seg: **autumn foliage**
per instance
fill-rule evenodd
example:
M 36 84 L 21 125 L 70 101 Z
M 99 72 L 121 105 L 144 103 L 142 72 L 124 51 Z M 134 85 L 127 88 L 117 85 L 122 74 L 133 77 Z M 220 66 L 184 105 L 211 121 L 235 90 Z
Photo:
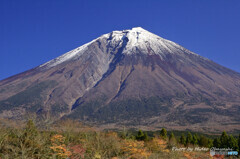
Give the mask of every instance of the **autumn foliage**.
M 121 149 L 124 154 L 124 156 L 127 156 L 128 158 L 135 159 L 141 159 L 148 158 L 150 155 L 151 154 L 144 145 L 144 141 L 130 140 L 124 140 L 122 143 L 122 147 Z
M 25 125 L 17 127 L 4 126 L 0 124 L 0 158 L 20 158 L 43 159 L 47 158 L 52 159 L 147 159 L 170 158 L 176 159 L 179 158 L 211 158 L 208 152 L 177 152 L 170 150 L 174 146 L 184 146 L 184 144 L 190 146 L 200 146 L 197 144 L 207 144 L 212 145 L 213 143 L 208 139 L 194 135 L 192 138 L 190 133 L 188 133 L 187 141 L 183 134 L 181 138 L 176 138 L 172 132 L 168 137 L 166 129 L 162 129 L 161 133 L 157 133 L 153 136 L 148 136 L 147 132 L 140 130 L 134 134 L 129 132 L 104 131 L 100 131 L 96 129 L 87 127 L 76 121 L 62 121 L 46 129 L 35 126 L 34 122 L 30 120 Z M 225 143 L 237 146 L 234 138 L 224 133 L 222 135 L 214 144 L 218 144 Z
M 49 148 L 52 149 L 53 153 L 53 155 L 57 157 L 58 158 L 67 158 L 71 156 L 72 155 L 71 151 L 69 151 L 64 143 L 65 137 L 61 136 L 63 135 L 55 134 L 57 135 L 53 135 L 51 139 L 51 144 L 53 145 Z

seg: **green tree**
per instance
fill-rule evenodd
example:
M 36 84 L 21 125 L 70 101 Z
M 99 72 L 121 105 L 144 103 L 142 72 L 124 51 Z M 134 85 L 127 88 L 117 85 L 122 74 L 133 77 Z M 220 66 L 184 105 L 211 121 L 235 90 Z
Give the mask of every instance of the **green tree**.
M 186 145 L 188 145 L 192 143 L 193 139 L 192 134 L 189 132 L 188 132 L 186 140 Z
M 123 130 L 120 134 L 120 136 L 122 139 L 126 139 L 127 137 L 127 132 L 125 128 L 125 126 Z
M 208 140 L 205 136 L 201 135 L 199 141 L 199 146 L 204 147 L 208 147 L 208 143 L 209 144 Z
M 238 150 L 240 153 L 240 135 L 239 133 L 238 142 Z
M 149 138 L 146 132 L 144 134 L 142 130 L 139 130 L 137 136 L 136 135 L 136 140 L 140 140 L 143 141 L 144 140 L 148 140 Z
M 144 141 L 148 141 L 149 139 L 147 132 L 145 132 L 143 138 Z
M 169 137 L 169 146 L 175 146 L 176 144 L 176 139 L 173 133 L 171 133 Z
M 194 145 L 198 145 L 198 137 L 195 135 L 193 135 L 192 145 L 193 144 Z
M 138 132 L 137 137 L 136 135 L 136 140 L 143 140 L 144 134 L 142 130 L 140 129 Z
M 208 146 L 209 148 L 213 147 L 213 139 L 208 139 Z
M 221 136 L 220 138 L 221 144 L 221 148 L 228 148 L 228 136 L 226 132 L 224 131 Z
M 161 128 L 163 129 L 160 131 L 160 137 L 164 139 L 167 139 L 167 132 L 165 128 Z
M 238 148 L 238 143 L 237 139 L 235 139 L 231 134 L 228 138 L 228 147 L 230 148 L 234 148 L 232 149 L 237 150 Z
M 181 134 L 181 136 L 179 142 L 181 144 L 185 145 L 186 143 L 186 139 L 184 135 L 185 134 Z
M 220 138 L 215 138 L 213 142 L 213 146 L 217 148 L 221 148 L 221 142 Z
M 175 139 L 175 137 L 173 133 L 171 131 L 170 137 L 169 135 L 169 140 Z
M 238 155 L 240 151 L 240 135 L 239 133 L 238 140 Z

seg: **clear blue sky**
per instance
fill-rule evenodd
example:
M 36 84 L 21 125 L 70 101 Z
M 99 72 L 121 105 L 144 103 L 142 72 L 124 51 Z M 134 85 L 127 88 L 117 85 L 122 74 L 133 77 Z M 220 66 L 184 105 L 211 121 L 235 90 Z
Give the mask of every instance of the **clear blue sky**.
M 234 70 L 240 72 L 240 0 L 85 0 L 0 0 L 0 80 L 29 69 L 33 68 L 98 37 L 103 34 L 116 30 L 121 30 L 139 26 L 162 37 L 178 43 L 188 49 L 200 55 L 208 58 L 218 63 Z

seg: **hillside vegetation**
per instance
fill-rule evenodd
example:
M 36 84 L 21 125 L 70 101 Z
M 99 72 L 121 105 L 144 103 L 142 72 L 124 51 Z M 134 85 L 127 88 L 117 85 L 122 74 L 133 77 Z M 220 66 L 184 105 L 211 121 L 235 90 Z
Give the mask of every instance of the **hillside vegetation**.
M 101 131 L 85 126 L 78 122 L 70 120 L 62 121 L 43 128 L 38 128 L 31 119 L 24 124 L 12 122 L 13 121 L 0 120 L 0 158 L 3 159 L 13 158 L 36 159 L 44 159 L 48 158 L 53 159 L 64 159 L 68 158 L 75 159 L 81 158 L 88 159 L 147 159 L 170 158 L 176 159 L 181 158 L 211 158 L 208 148 L 215 147 L 225 148 L 230 147 L 239 152 L 240 137 L 235 137 L 224 132 L 220 136 L 212 138 L 203 135 L 193 134 L 187 131 L 187 135 L 182 134 L 179 136 L 175 136 L 174 132 L 168 133 L 166 129 L 162 128 L 161 131 L 149 133 L 138 130 L 137 132 L 129 131 L 108 131 L 110 130 Z M 190 149 L 194 149 L 199 151 L 190 151 Z

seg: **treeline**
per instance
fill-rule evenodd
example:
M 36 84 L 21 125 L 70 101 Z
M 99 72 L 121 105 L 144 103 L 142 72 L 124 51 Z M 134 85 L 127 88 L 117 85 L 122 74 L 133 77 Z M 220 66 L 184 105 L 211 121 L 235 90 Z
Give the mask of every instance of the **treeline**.
M 195 134 L 193 136 L 189 131 L 186 137 L 182 134 L 179 140 L 179 143 L 186 146 L 193 145 L 199 145 L 197 146 L 212 148 L 210 147 L 223 148 L 231 148 L 234 150 L 235 150 L 239 151 L 240 143 L 240 133 L 239 136 L 237 138 L 232 135 L 227 135 L 226 131 L 222 132 L 221 136 L 214 139 L 209 138 L 204 136 L 203 135 L 199 136 Z
M 165 128 L 161 128 L 163 129 L 159 132 L 159 136 L 163 139 L 167 140 L 170 146 L 182 145 L 183 146 L 187 147 L 192 146 L 196 146 L 209 148 L 213 147 L 220 148 L 231 148 L 234 150 L 239 151 L 240 145 L 240 133 L 238 137 L 234 137 L 233 135 L 228 135 L 225 131 L 223 132 L 222 133 L 220 137 L 215 137 L 214 139 L 207 137 L 203 135 L 193 134 L 191 132 L 187 132 L 187 136 L 182 133 L 180 137 L 175 137 L 174 133 L 172 132 L 169 133 L 169 136 L 167 131 Z M 145 141 L 150 140 L 154 137 L 149 137 L 147 132 L 143 132 L 142 130 L 139 130 L 137 134 L 129 137 L 138 140 L 143 140 Z M 126 138 L 126 135 L 122 135 L 123 138 Z

